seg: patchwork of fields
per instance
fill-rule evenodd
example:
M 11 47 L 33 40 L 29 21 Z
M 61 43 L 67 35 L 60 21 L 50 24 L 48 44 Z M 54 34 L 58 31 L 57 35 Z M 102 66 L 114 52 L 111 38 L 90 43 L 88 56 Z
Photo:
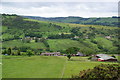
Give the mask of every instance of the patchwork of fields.
M 78 75 L 81 70 L 85 70 L 90 68 L 94 68 L 93 67 L 102 63 L 105 64 L 114 64 L 110 62 L 92 62 L 87 60 L 88 57 L 72 57 L 70 61 L 68 61 L 66 56 L 34 56 L 30 57 L 24 56 L 3 56 L 3 67 L 2 65 L 3 69 L 2 73 L 3 78 L 69 78 L 73 75 Z M 115 64 L 117 64 L 116 62 Z
M 111 50 L 118 48 L 112 45 L 114 44 L 110 41 L 104 38 L 98 37 L 97 37 L 93 40 L 95 41 L 99 44 L 98 45 L 94 43 L 93 43 L 88 39 L 87 39 L 82 42 L 76 41 L 77 40 L 65 39 L 48 39 L 47 41 L 49 45 L 51 50 L 54 51 L 65 50 L 70 47 L 77 47 L 81 49 L 81 52 L 83 49 L 83 52 L 85 48 L 91 50 L 99 50 L 98 46 L 100 45 L 104 48 Z M 3 48 L 7 48 L 11 47 L 9 48 L 19 47 L 17 48 L 25 46 L 29 47 L 33 49 L 46 49 L 46 47 L 43 42 L 36 42 L 32 41 L 34 42 L 31 41 L 30 43 L 24 43 L 20 40 L 9 40 L 11 41 L 6 41 L 2 43 Z

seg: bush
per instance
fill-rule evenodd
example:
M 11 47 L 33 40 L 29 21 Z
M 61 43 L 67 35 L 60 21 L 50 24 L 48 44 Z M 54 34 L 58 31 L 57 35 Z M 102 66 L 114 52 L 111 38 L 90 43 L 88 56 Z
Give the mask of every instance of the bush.
M 69 60 L 71 57 L 71 55 L 69 54 L 67 56 Z
M 17 52 L 17 55 L 21 55 L 21 53 L 19 49 Z
M 33 56 L 33 52 L 31 50 L 27 50 L 27 54 L 30 58 L 31 56 L 32 54 Z
M 117 57 L 113 55 L 110 57 L 112 57 L 116 58 Z
M 70 79 L 71 80 L 118 80 L 119 77 L 120 79 L 120 64 L 102 64 L 100 65 L 99 65 L 93 68 L 94 69 L 89 69 L 81 71 L 80 72 L 78 76 L 75 76 Z
M 89 57 L 88 60 L 89 60 L 93 57 Z
M 2 53 L 3 55 L 7 54 L 7 50 L 5 49 Z

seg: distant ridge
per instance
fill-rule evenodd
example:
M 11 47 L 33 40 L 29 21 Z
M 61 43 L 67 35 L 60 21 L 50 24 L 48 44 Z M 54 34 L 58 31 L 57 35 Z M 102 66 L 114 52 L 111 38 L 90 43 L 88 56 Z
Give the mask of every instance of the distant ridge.
M 63 17 L 51 17 L 47 18 L 45 17 L 31 16 L 23 16 L 23 17 L 37 20 L 44 21 L 52 21 L 56 22 L 71 23 L 79 24 L 92 25 L 98 25 L 109 26 L 118 27 L 119 22 L 118 18 L 119 20 L 120 17 L 115 16 L 111 17 L 101 17 L 97 18 L 95 17 L 89 18 L 85 18 L 77 16 L 73 16 Z

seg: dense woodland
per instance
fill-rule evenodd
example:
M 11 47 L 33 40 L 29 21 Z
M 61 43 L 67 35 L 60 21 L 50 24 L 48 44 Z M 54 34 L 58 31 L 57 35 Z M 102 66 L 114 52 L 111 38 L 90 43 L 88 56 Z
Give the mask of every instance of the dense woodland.
M 2 37 L 3 49 L 3 54 L 6 53 L 16 55 L 26 54 L 26 52 L 32 54 L 39 54 L 42 52 L 55 52 L 57 51 L 62 53 L 66 53 L 65 50 L 71 47 L 75 47 L 79 48 L 79 51 L 83 53 L 88 55 L 93 54 L 101 53 L 112 54 L 118 54 L 120 49 L 119 50 L 120 43 L 118 39 L 120 38 L 119 35 L 119 28 L 117 27 L 118 23 L 117 21 L 118 19 L 117 17 L 107 18 L 86 18 L 76 17 L 58 18 L 54 18 L 44 19 L 44 21 L 39 21 L 43 18 L 30 17 L 26 17 L 20 16 L 14 14 L 12 15 L 6 14 L 2 14 L 2 34 L 0 37 Z M 52 21 L 59 21 L 57 22 L 50 22 Z M 40 19 L 38 20 L 33 20 L 35 19 Z M 73 23 L 77 23 L 78 24 L 73 24 Z M 28 19 L 31 18 L 33 19 Z M 61 23 L 64 22 L 66 23 Z

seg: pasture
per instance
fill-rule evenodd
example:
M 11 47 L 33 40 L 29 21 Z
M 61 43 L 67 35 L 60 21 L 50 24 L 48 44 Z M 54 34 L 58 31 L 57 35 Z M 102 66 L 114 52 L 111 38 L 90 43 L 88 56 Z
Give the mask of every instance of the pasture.
M 93 67 L 102 63 L 105 64 L 110 63 L 108 64 L 113 64 L 110 62 L 96 62 L 88 61 L 87 58 L 89 57 L 72 57 L 70 61 L 68 60 L 66 56 L 34 56 L 30 57 L 26 56 L 3 56 L 3 67 L 2 65 L 3 69 L 2 73 L 3 78 L 69 78 L 73 75 L 78 75 L 81 70 L 85 70 L 89 68 L 93 68 Z
M 2 43 L 3 47 L 9 48 L 10 46 L 12 48 L 16 46 L 17 47 L 21 47 L 26 46 L 30 47 L 34 49 L 37 49 L 46 48 L 45 45 L 41 42 L 35 43 L 37 42 L 24 43 L 20 40 L 10 40 L 12 41 L 7 41 Z
M 81 49 L 86 48 L 88 48 L 86 46 L 78 41 L 67 39 L 50 39 L 47 41 L 50 46 L 50 49 L 54 51 L 61 50 L 65 50 L 70 47 L 77 47 Z

